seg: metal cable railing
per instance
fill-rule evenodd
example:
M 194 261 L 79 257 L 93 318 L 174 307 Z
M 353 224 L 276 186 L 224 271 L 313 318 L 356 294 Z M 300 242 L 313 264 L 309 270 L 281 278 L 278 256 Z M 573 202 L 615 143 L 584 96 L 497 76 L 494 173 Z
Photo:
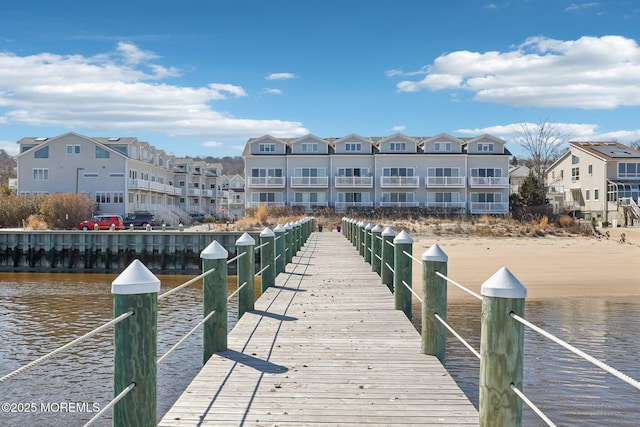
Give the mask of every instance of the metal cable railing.
M 421 304 L 423 302 L 422 298 L 413 290 L 412 286 L 411 286 L 403 280 L 401 282 L 412 294 Z
M 235 291 L 228 296 L 227 301 L 230 301 L 232 297 L 233 297 L 245 286 L 246 286 L 248 282 L 244 282 L 243 284 L 238 287 Z
M 476 350 L 459 334 L 440 316 L 436 313 L 434 313 L 434 317 L 461 342 L 464 346 L 468 349 L 479 359 L 481 358 L 480 353 Z
M 201 326 L 217 311 L 213 310 L 199 322 L 184 336 L 157 360 L 158 365 L 160 363 L 170 354 L 176 349 L 189 337 Z
M 157 299 L 160 300 L 192 284 L 207 276 L 217 270 L 211 269 L 201 274 L 174 288 L 158 296 Z
M 132 382 L 121 392 L 104 407 L 91 418 L 84 426 L 85 427 L 90 426 L 102 416 L 118 402 L 128 394 L 128 393 L 135 388 L 136 384 Z
M 461 285 L 444 275 L 439 272 L 435 272 L 435 274 L 444 279 L 448 282 L 473 296 L 478 299 L 482 301 L 482 296 Z
M 41 363 L 59 353 L 73 346 L 78 343 L 95 335 L 129 317 L 134 314 L 134 311 L 128 311 L 85 334 L 62 346 L 16 370 L 0 378 L 0 383 L 12 378 L 17 375 Z
M 531 400 L 527 398 L 527 396 L 512 383 L 510 385 L 511 390 L 545 422 L 548 426 L 552 427 L 556 427 L 556 424 L 551 421 Z
M 255 273 L 254 277 L 256 277 L 260 276 L 263 272 L 269 268 L 270 268 L 270 265 L 268 265 L 266 266 L 256 273 Z

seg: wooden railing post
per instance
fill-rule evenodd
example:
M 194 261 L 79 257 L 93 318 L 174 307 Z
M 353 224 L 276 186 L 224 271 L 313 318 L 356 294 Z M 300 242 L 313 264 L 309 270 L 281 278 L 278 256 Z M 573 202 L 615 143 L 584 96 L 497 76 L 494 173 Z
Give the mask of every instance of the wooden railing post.
M 371 231 L 373 227 L 372 223 L 368 223 L 365 227 L 364 256 L 364 258 L 367 263 L 371 264 L 372 252 L 372 235 Z
M 138 260 L 134 260 L 112 283 L 111 291 L 114 296 L 114 318 L 133 310 L 133 315 L 115 325 L 114 330 L 114 398 L 132 383 L 136 386 L 113 407 L 113 426 L 156 426 L 157 393 L 157 294 L 160 289 L 160 280 Z
M 446 327 L 436 319 L 434 315 L 438 314 L 442 319 L 446 321 L 447 315 L 447 281 L 435 273 L 439 273 L 445 276 L 447 275 L 447 267 L 448 257 L 444 251 L 436 244 L 435 244 L 422 254 L 422 260 L 423 264 L 422 281 L 422 295 L 423 295 L 421 324 L 422 328 L 421 343 L 421 348 L 422 354 L 433 355 L 439 359 L 443 366 L 445 366 L 446 338 Z
M 358 230 L 359 237 L 358 248 L 360 256 L 364 258 L 366 241 L 366 224 L 364 221 L 360 221 L 359 226 L 359 232 Z
M 237 253 L 239 257 L 237 261 L 237 283 L 238 287 L 242 286 L 246 281 L 246 285 L 238 293 L 238 319 L 240 319 L 245 312 L 254 310 L 255 290 L 255 255 L 254 251 L 255 245 L 255 241 L 248 233 L 244 233 L 236 242 Z
M 510 317 L 511 312 L 523 317 L 527 290 L 517 278 L 507 269 L 503 267 L 481 285 L 482 303 L 479 390 L 479 427 L 518 427 L 522 425 L 522 401 L 510 388 L 511 384 L 522 390 L 523 370 L 524 325 Z
M 381 236 L 383 229 L 380 225 L 377 225 L 371 229 L 372 237 L 372 242 L 371 246 L 372 248 L 371 263 L 372 267 L 372 271 L 377 273 L 379 276 L 381 273 L 382 243 Z
M 269 287 L 275 286 L 275 233 L 267 227 L 260 234 L 260 244 L 265 246 L 260 247 L 261 274 L 261 290 L 263 294 Z
M 295 255 L 301 250 L 302 246 L 302 223 L 298 220 L 294 225 L 296 239 L 295 240 Z
M 381 234 L 382 238 L 382 250 L 381 273 L 381 283 L 386 285 L 392 293 L 394 290 L 394 275 L 392 269 L 394 265 L 394 249 L 392 245 L 393 240 L 396 236 L 395 232 L 391 227 L 386 227 Z
M 412 258 L 404 253 L 412 254 L 412 250 L 413 240 L 407 232 L 403 230 L 394 238 L 393 242 L 395 246 L 394 251 L 394 294 L 395 308 L 404 312 L 408 319 L 412 319 L 412 292 L 403 284 L 405 283 L 411 287 L 412 285 Z
M 288 264 L 292 262 L 294 253 L 293 252 L 293 244 L 294 240 L 293 231 L 293 226 L 290 222 L 285 225 L 286 235 L 286 263 Z
M 355 230 L 354 232 L 355 227 L 355 223 L 356 223 L 354 218 L 351 218 L 349 221 L 349 239 L 353 246 L 356 246 L 355 239 Z
M 228 322 L 227 318 L 228 306 L 227 300 L 228 292 L 228 269 L 227 265 L 228 251 L 215 240 L 201 252 L 203 274 L 211 270 L 216 270 L 203 278 L 203 318 L 213 311 L 216 311 L 203 326 L 203 366 L 215 352 L 228 350 L 227 338 L 228 330 Z
M 281 273 L 285 271 L 286 258 L 286 254 L 285 250 L 286 246 L 286 229 L 282 225 L 278 224 L 274 229 L 275 239 L 276 261 L 276 276 Z

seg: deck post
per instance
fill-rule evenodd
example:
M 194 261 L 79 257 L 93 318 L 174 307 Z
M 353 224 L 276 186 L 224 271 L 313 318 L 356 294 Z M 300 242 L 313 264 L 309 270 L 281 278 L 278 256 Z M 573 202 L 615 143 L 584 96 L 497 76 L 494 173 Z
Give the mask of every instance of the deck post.
M 114 330 L 114 398 L 132 383 L 136 386 L 113 407 L 113 426 L 156 426 L 157 394 L 157 294 L 160 289 L 160 280 L 138 260 L 134 260 L 112 283 L 111 291 L 114 296 L 114 318 L 133 310 L 133 315 L 115 325 Z
M 359 221 L 355 219 L 353 220 L 352 229 L 352 242 L 353 246 L 357 249 L 355 250 L 358 251 L 359 231 L 359 227 L 358 225 L 360 221 Z
M 245 312 L 254 310 L 255 288 L 255 283 L 254 279 L 255 271 L 255 252 L 254 254 L 255 241 L 248 233 L 244 233 L 236 242 L 237 253 L 239 257 L 237 261 L 237 283 L 238 287 L 242 286 L 246 281 L 246 285 L 238 293 L 238 313 L 237 318 L 240 319 Z
M 294 255 L 298 253 L 300 250 L 302 246 L 302 225 L 301 221 L 296 221 L 298 222 L 294 223 L 296 240 L 295 241 L 295 248 L 296 250 Z
M 274 229 L 275 239 L 275 252 L 276 261 L 275 259 L 276 270 L 275 272 L 276 276 L 281 273 L 285 271 L 286 254 L 285 250 L 286 242 L 285 243 L 286 235 L 285 237 L 286 229 L 282 225 L 278 224 Z
M 353 230 L 354 226 L 354 220 L 353 218 L 349 218 L 347 226 L 348 226 L 348 238 L 352 245 L 354 244 L 354 234 Z
M 510 388 L 511 384 L 522 390 L 523 370 L 524 325 L 510 317 L 511 312 L 523 317 L 527 291 L 520 281 L 507 269 L 503 267 L 481 285 L 482 300 L 479 391 L 479 427 L 518 427 L 522 425 L 522 401 Z
M 288 264 L 292 262 L 293 256 L 293 240 L 294 242 L 293 235 L 293 226 L 290 222 L 285 225 L 286 233 L 286 263 Z
M 359 224 L 358 234 L 359 234 L 358 250 L 361 257 L 364 257 L 365 250 L 364 250 L 366 243 L 366 229 L 365 231 L 366 224 L 364 221 L 360 221 Z
M 211 270 L 216 270 L 203 278 L 203 318 L 213 311 L 216 311 L 203 326 L 203 366 L 215 352 L 224 351 L 228 349 L 227 341 L 228 327 L 227 313 L 228 309 L 227 297 L 228 293 L 228 270 L 227 265 L 228 251 L 215 240 L 200 253 L 203 274 Z
M 275 286 L 275 233 L 267 227 L 260 234 L 260 242 L 262 246 L 260 254 L 261 268 L 262 271 L 261 276 L 261 290 L 263 294 L 269 287 Z
M 372 252 L 372 235 L 371 231 L 373 227 L 372 223 L 368 223 L 365 227 L 365 237 L 364 254 L 364 258 L 367 263 L 371 264 Z
M 422 331 L 421 338 L 421 348 L 422 354 L 433 355 L 439 359 L 443 366 L 445 366 L 446 338 L 446 328 L 435 318 L 434 314 L 438 314 L 442 319 L 446 321 L 447 315 L 447 281 L 435 273 L 439 273 L 445 276 L 447 275 L 447 268 L 448 256 L 436 243 L 427 250 L 422 255 L 423 266 L 422 279 L 422 293 L 423 297 L 421 327 Z
M 371 259 L 372 271 L 377 273 L 379 276 L 381 273 L 381 264 L 382 250 L 381 252 L 382 244 L 381 235 L 383 228 L 379 225 L 377 225 L 371 229 L 372 235 L 372 242 L 371 246 L 372 250 Z
M 413 240 L 407 232 L 403 230 L 393 240 L 394 246 L 394 295 L 395 309 L 403 311 L 409 320 L 412 318 L 412 292 L 405 286 L 405 282 L 410 288 L 412 285 L 412 258 L 404 253 L 412 254 L 412 250 Z
M 395 232 L 391 227 L 386 227 L 381 234 L 382 238 L 382 242 L 381 279 L 381 283 L 386 285 L 392 293 L 393 292 L 394 274 L 392 269 L 394 265 L 394 249 L 392 245 L 393 240 L 396 236 Z

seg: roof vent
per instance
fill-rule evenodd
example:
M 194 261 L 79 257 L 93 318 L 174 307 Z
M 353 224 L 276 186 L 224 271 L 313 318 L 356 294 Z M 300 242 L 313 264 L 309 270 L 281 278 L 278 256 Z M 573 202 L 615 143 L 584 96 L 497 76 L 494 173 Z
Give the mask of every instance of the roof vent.
M 47 137 L 39 137 L 34 139 L 36 140 L 34 141 L 41 142 L 45 141 L 49 138 Z
M 107 139 L 109 140 L 108 141 L 112 142 L 119 141 L 120 139 L 120 137 L 111 137 Z

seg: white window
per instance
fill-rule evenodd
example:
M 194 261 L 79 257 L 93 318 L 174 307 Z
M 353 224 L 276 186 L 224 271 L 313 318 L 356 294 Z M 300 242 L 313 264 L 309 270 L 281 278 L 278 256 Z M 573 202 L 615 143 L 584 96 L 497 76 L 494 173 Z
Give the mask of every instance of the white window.
M 312 153 L 318 152 L 318 144 L 316 143 L 302 143 L 302 152 L 309 153 L 314 152 Z
M 33 179 L 37 181 L 49 180 L 48 168 L 35 168 L 37 169 L 33 169 Z
M 345 146 L 345 151 L 352 152 L 358 152 L 362 151 L 362 144 L 360 143 L 346 143 Z
M 113 202 L 121 204 L 124 203 L 124 192 L 113 192 Z
M 385 203 L 389 202 L 396 203 L 400 202 L 401 203 L 413 203 L 415 199 L 415 193 L 409 192 L 411 193 L 403 192 L 392 192 L 388 193 L 383 191 L 382 196 L 382 202 Z
M 496 168 L 473 168 L 472 170 L 471 168 L 471 173 L 472 177 L 502 177 L 502 169 Z
M 367 168 L 338 168 L 337 172 L 337 176 L 342 177 L 364 177 L 369 176 L 369 169 Z
M 449 142 L 436 142 L 435 145 L 435 151 L 440 151 L 447 152 L 451 151 L 451 143 Z
M 283 200 L 283 193 L 279 192 L 257 192 L 251 194 L 252 198 L 252 202 L 257 203 L 281 203 Z
M 585 201 L 590 201 L 590 191 L 589 189 L 585 189 Z
M 252 169 L 252 177 L 282 177 L 282 169 L 259 169 L 256 168 Z
M 297 177 L 326 177 L 326 168 L 295 168 L 294 171 L 294 176 Z
M 95 149 L 95 158 L 105 159 L 110 158 L 110 152 L 100 147 L 96 146 Z
M 340 192 L 337 194 L 338 198 L 338 202 L 356 203 L 365 202 L 369 202 L 369 193 L 355 192 Z
M 599 199 L 599 189 L 594 189 L 594 201 L 598 201 Z
M 428 171 L 428 176 L 434 176 L 438 177 L 442 176 L 447 177 L 455 177 L 459 176 L 459 168 L 429 168 Z
M 69 156 L 70 155 L 80 154 L 80 145 L 78 144 L 70 144 L 66 145 L 66 152 Z
M 460 193 L 456 192 L 430 192 L 427 196 L 428 202 L 443 203 L 455 203 L 460 201 Z
M 112 193 L 108 192 L 97 191 L 95 194 L 95 199 L 97 203 L 111 203 L 111 194 Z
M 481 152 L 493 152 L 494 150 L 494 144 L 492 143 L 478 143 L 478 151 Z
M 274 152 L 276 151 L 275 146 L 276 148 L 275 143 L 261 143 L 259 146 L 259 152 L 263 153 Z
M 390 151 L 406 151 L 406 143 L 404 142 L 391 142 L 390 145 Z
M 413 177 L 414 175 L 415 169 L 413 168 L 392 168 L 386 167 L 384 168 L 383 169 L 383 176 L 394 177 Z
M 502 193 L 471 193 L 471 202 L 492 203 L 498 203 L 502 202 Z

